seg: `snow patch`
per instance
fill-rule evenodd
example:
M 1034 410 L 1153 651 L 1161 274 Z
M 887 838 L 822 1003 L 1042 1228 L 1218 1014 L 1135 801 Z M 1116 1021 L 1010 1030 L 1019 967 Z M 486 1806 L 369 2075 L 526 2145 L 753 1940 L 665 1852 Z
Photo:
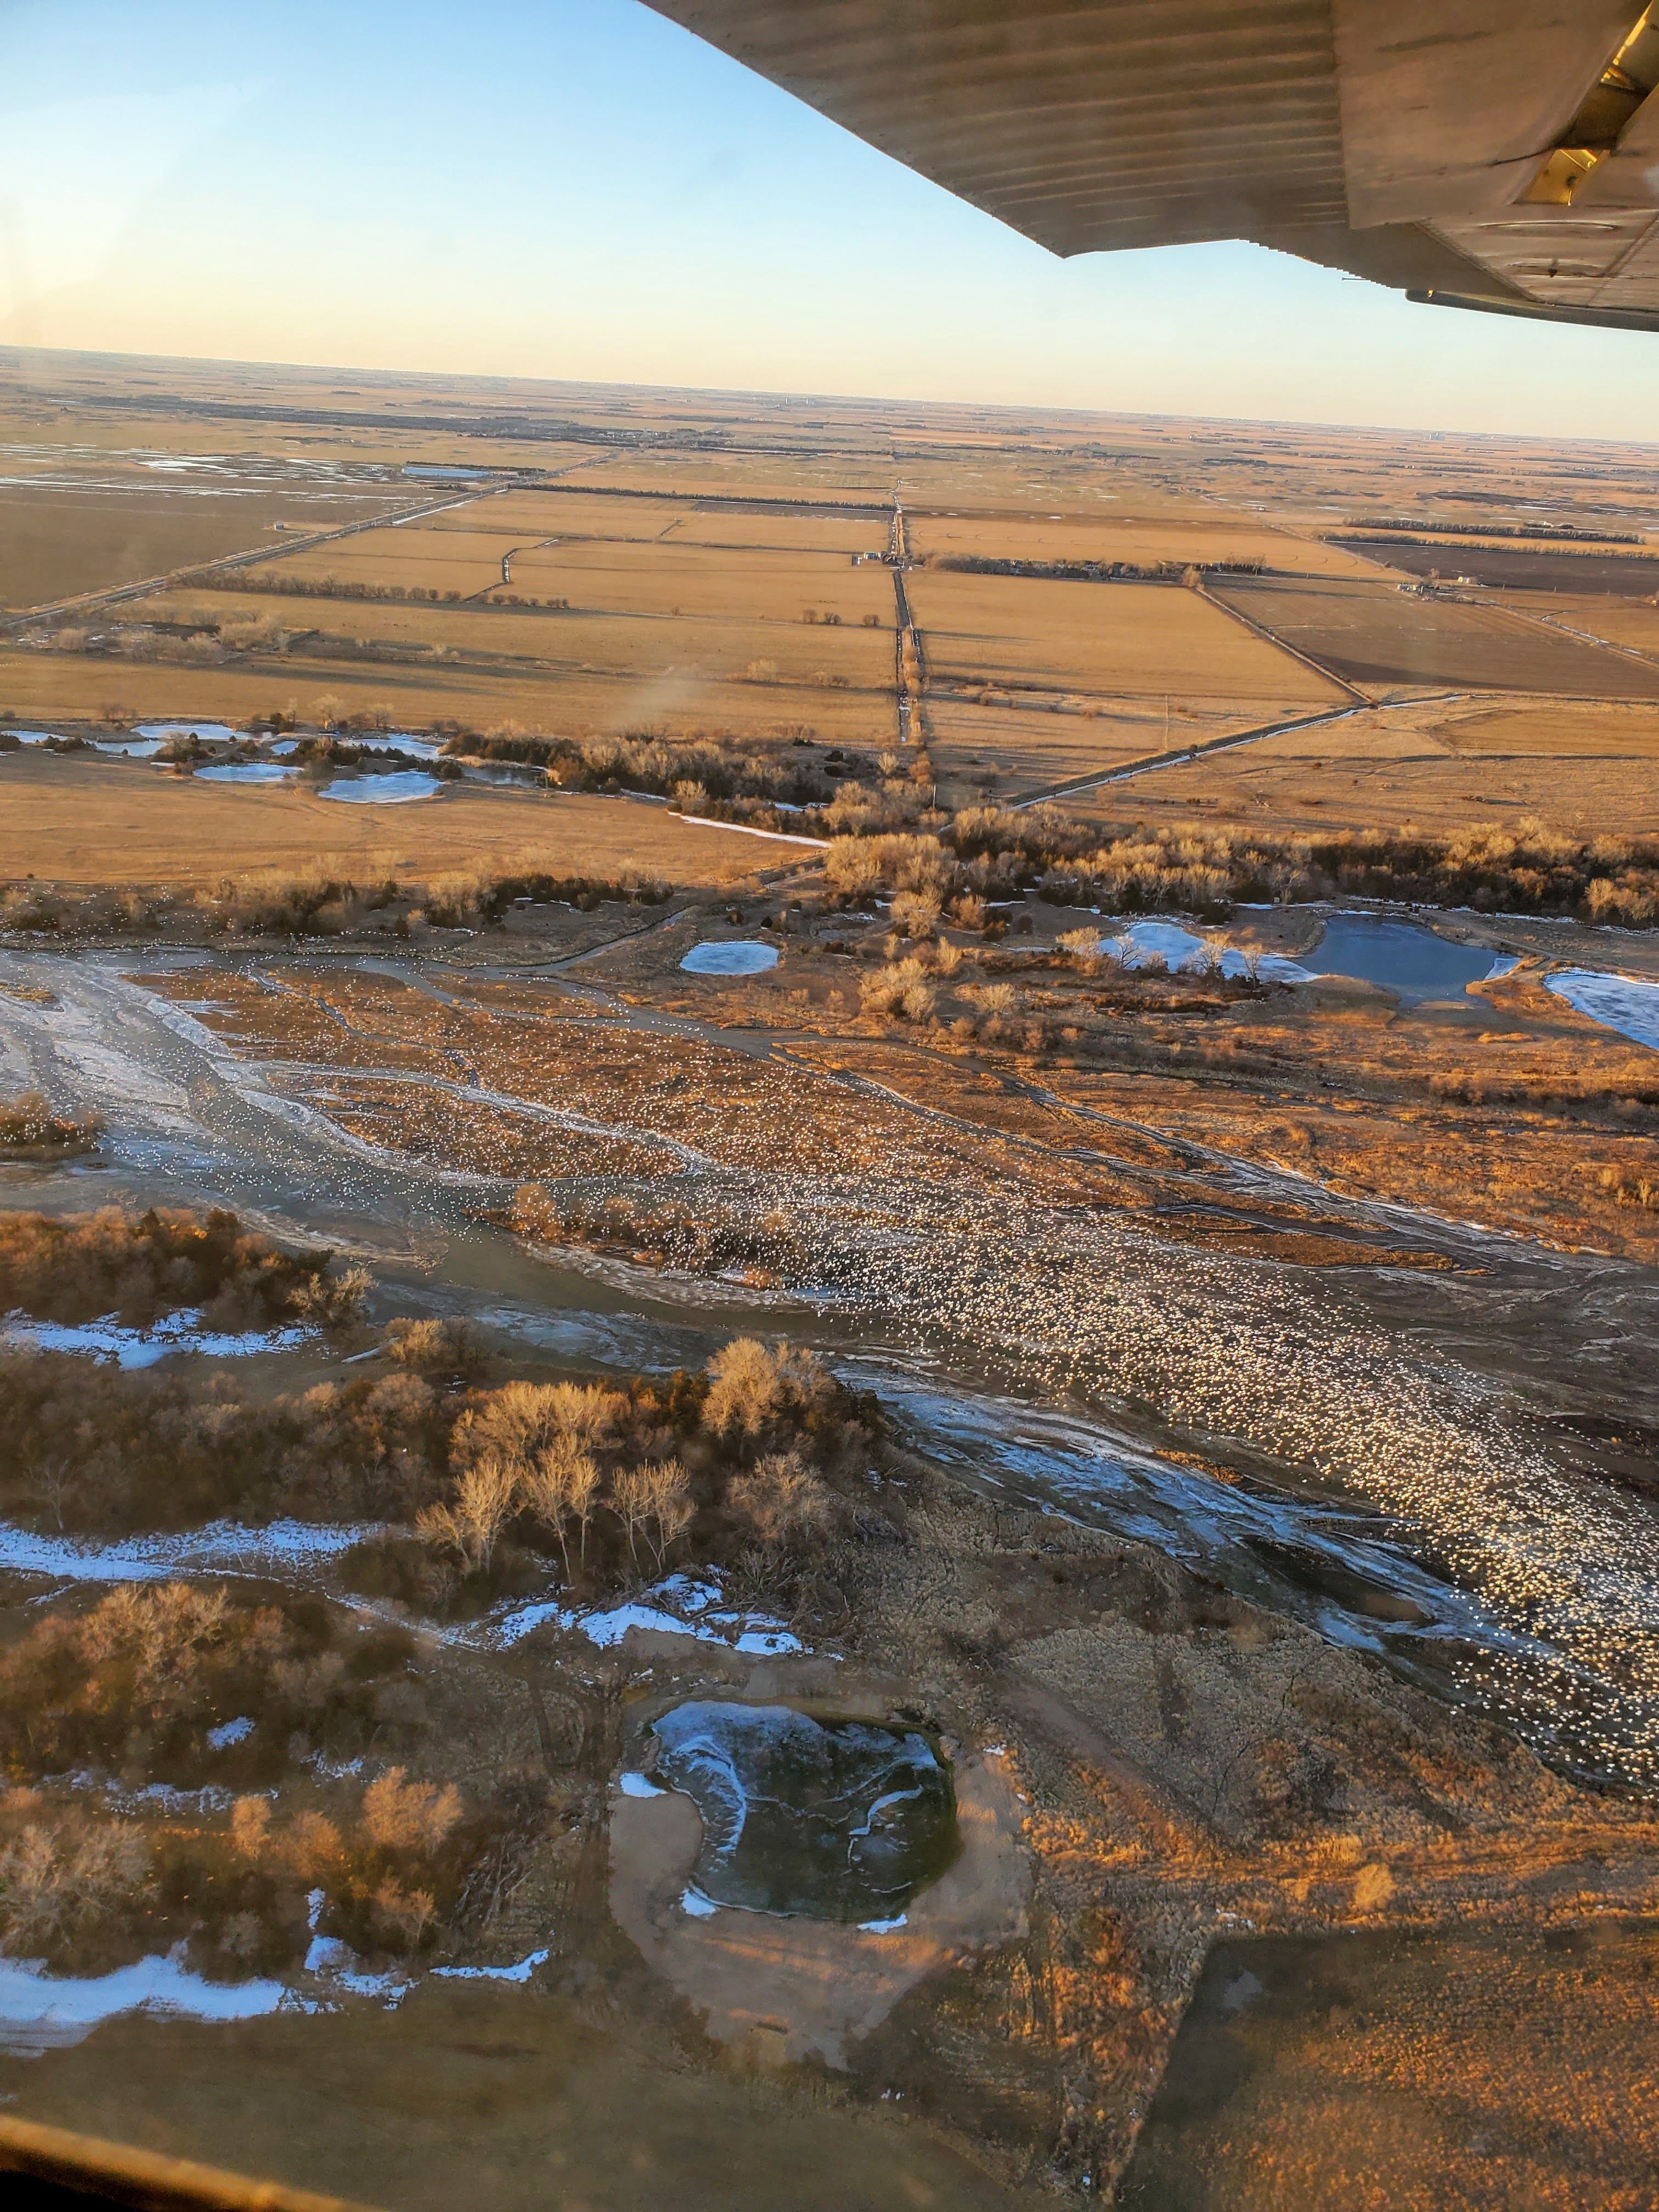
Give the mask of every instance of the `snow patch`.
M 163 1317 L 147 1328 L 128 1328 L 110 1315 L 93 1322 L 72 1325 L 39 1321 L 16 1310 L 0 1321 L 0 1343 L 112 1359 L 125 1370 L 146 1368 L 174 1353 L 191 1351 L 215 1358 L 234 1358 L 293 1349 L 305 1341 L 306 1332 L 299 1328 L 230 1334 L 202 1330 L 200 1311 L 186 1310 Z
M 335 1556 L 377 1532 L 374 1524 L 347 1524 L 343 1528 L 282 1520 L 260 1528 L 222 1521 L 178 1534 L 136 1538 L 105 1546 L 46 1535 L 0 1522 L 0 1570 L 84 1582 L 118 1582 L 167 1579 L 190 1572 L 268 1575 L 278 1570 L 312 1565 Z
M 550 1949 L 544 1948 L 530 1954 L 516 1964 L 501 1966 L 457 1966 L 438 1967 L 432 1970 L 434 1978 L 483 1979 L 516 1984 L 526 1983 L 534 1971 L 546 1962 L 550 1954 Z
M 228 1985 L 209 1983 L 170 1955 L 150 1957 L 100 1977 L 79 1979 L 49 1977 L 43 1961 L 0 1960 L 0 2048 L 15 2056 L 33 2056 L 80 2042 L 102 2021 L 134 2011 L 204 2021 L 230 2021 L 259 2016 L 276 2010 L 288 1995 L 283 1983 L 258 1978 Z

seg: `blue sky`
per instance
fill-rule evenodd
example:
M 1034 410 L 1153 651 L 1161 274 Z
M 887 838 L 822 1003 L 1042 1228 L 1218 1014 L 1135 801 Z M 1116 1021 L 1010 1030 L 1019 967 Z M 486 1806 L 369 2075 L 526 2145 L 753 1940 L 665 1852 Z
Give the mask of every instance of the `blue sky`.
M 0 0 L 0 339 L 16 343 L 383 368 L 1606 438 L 1650 438 L 1659 337 L 1536 328 L 1413 306 L 1381 290 L 1238 244 L 1058 260 L 846 134 L 632 0 Z

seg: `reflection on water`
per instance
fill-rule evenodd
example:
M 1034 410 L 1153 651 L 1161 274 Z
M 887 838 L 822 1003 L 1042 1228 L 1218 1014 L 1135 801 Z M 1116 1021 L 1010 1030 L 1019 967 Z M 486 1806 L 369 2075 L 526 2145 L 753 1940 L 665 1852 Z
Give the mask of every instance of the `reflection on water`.
M 1297 955 L 1298 964 L 1307 974 L 1345 975 L 1376 984 L 1409 1002 L 1462 994 L 1468 983 L 1501 975 L 1516 965 L 1513 958 L 1495 956 L 1488 946 L 1455 943 L 1413 922 L 1380 916 L 1339 914 L 1330 916 L 1315 950 Z
M 924 1735 L 858 1721 L 818 1719 L 789 1707 L 694 1700 L 673 1708 L 654 1721 L 659 1776 L 694 1799 L 704 1827 L 696 1876 L 702 1894 L 716 1903 L 766 1912 L 857 1923 L 895 1920 L 918 1891 L 945 1871 L 958 1847 L 954 1794 L 948 1765 Z

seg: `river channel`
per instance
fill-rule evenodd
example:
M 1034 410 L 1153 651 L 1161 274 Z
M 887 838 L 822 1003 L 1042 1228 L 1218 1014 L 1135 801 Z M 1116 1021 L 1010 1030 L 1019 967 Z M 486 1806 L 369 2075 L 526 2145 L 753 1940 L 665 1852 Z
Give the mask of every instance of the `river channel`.
M 246 1059 L 115 957 L 0 954 L 0 1094 L 38 1085 L 59 1109 L 101 1112 L 108 1132 L 97 1159 L 56 1170 L 6 1170 L 0 1203 L 66 1212 L 112 1201 L 226 1204 L 278 1232 L 324 1239 L 371 1264 L 381 1312 L 462 1312 L 558 1364 L 623 1370 L 696 1365 L 735 1334 L 784 1334 L 823 1351 L 856 1386 L 878 1392 L 901 1438 L 974 1486 L 1150 1545 L 1233 1592 L 1376 1657 L 1424 1689 L 1490 1711 L 1559 1764 L 1594 1776 L 1647 1780 L 1655 1770 L 1658 1698 L 1650 1675 L 1659 1614 L 1659 1518 L 1644 1498 L 1608 1489 L 1574 1490 L 1476 1382 L 1357 1334 L 1346 1354 L 1338 1322 L 1296 1286 L 1206 1254 L 1200 1267 L 1030 1211 L 998 1232 L 1041 1251 L 1017 1284 L 981 1281 L 957 1197 L 909 1192 L 914 1234 L 877 1236 L 860 1217 L 864 1194 L 841 1186 L 818 1191 L 824 1276 L 781 1294 L 531 1249 L 479 1218 L 504 1182 L 376 1149 L 282 1087 L 291 1070 Z M 1275 1386 L 1285 1402 L 1274 1416 L 1290 1443 L 1283 1480 L 1240 1475 L 1158 1448 L 1170 1431 L 1251 1437 L 1252 1405 Z M 173 955 L 166 964 L 201 971 L 204 1001 L 213 987 L 210 955 Z M 1135 1413 L 1164 1390 L 1161 1436 Z M 707 1170 L 713 1194 L 742 1179 Z

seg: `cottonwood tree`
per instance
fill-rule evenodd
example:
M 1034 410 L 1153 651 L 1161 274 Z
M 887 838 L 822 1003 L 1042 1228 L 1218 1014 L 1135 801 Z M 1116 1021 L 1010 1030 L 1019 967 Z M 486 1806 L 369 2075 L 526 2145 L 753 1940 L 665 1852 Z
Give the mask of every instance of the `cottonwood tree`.
M 520 1471 L 495 1455 L 487 1455 L 460 1473 L 453 1502 L 423 1509 L 416 1523 L 420 1534 L 454 1548 L 471 1571 L 488 1573 L 500 1536 L 519 1504 Z
M 685 1468 L 677 1458 L 647 1465 L 641 1471 L 648 1503 L 648 1517 L 656 1528 L 654 1547 L 659 1572 L 665 1565 L 666 1551 L 690 1526 L 696 1514 Z
M 568 1440 L 561 1437 L 546 1446 L 528 1463 L 521 1480 L 524 1498 L 538 1521 L 553 1532 L 560 1544 L 568 1580 L 572 1571 L 567 1531 L 570 1520 L 577 1521 L 580 1529 L 580 1556 L 585 1565 L 586 1535 L 600 1484 L 600 1471 L 592 1454 L 575 1449 Z

